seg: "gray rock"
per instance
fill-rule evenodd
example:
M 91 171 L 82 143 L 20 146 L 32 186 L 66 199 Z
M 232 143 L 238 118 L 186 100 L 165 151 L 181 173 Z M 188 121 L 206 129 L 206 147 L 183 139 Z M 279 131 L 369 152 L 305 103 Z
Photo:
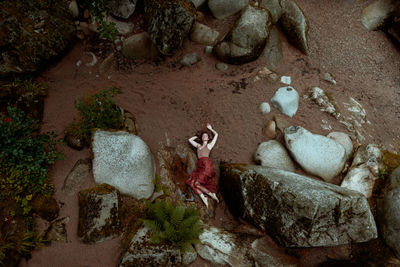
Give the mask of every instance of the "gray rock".
M 111 14 L 112 14 L 118 17 L 125 19 L 129 18 L 134 12 L 136 7 L 137 0 L 111 0 L 111 3 L 109 4 L 111 8 L 110 9 Z
M 284 136 L 287 149 L 289 150 L 294 158 L 304 170 L 311 174 L 318 176 L 328 182 L 342 171 L 346 159 L 345 150 L 342 145 L 339 144 L 331 139 L 321 135 L 314 134 L 299 126 L 292 126 L 285 129 Z
M 183 57 L 180 61 L 181 64 L 185 66 L 190 66 L 195 64 L 201 60 L 200 56 L 197 53 L 193 52 L 194 53 L 189 53 L 183 56 Z
M 256 152 L 254 156 L 255 160 L 261 163 L 261 166 L 270 167 L 294 172 L 294 165 L 288 153 L 285 148 L 282 144 L 275 140 L 269 140 L 271 141 L 264 142 L 259 145 Z
M 185 253 L 183 253 L 182 258 L 182 264 L 187 265 L 188 265 L 194 262 L 197 258 L 197 253 L 195 249 L 194 249 L 192 245 L 191 245 L 187 247 Z
M 219 32 L 203 24 L 196 22 L 195 23 L 191 31 L 190 39 L 194 42 L 201 44 L 209 45 L 213 45 L 216 43 L 217 39 L 219 36 Z
M 223 19 L 237 13 L 247 6 L 249 1 L 247 0 L 208 0 L 208 4 L 209 8 L 215 18 L 219 19 Z
M 207 1 L 205 0 L 191 0 L 195 7 L 196 8 L 200 7 L 202 5 Z
M 397 1 L 391 0 L 377 0 L 372 3 L 363 9 L 361 16 L 361 22 L 366 29 L 371 30 L 377 30 L 382 29 L 385 25 L 391 18 L 391 16 L 395 9 L 395 2 Z
M 74 166 L 66 178 L 63 185 L 62 190 L 64 192 L 68 195 L 71 196 L 77 192 L 82 182 L 88 177 L 91 167 L 91 159 L 87 159 L 83 160 L 81 159 L 76 162 Z
M 262 103 L 261 103 L 260 107 L 260 111 L 264 114 L 268 114 L 271 110 L 269 103 L 265 102 L 264 102 Z
M 356 152 L 350 169 L 341 183 L 341 187 L 347 188 L 361 193 L 367 198 L 371 197 L 374 185 L 378 175 L 380 169 L 384 168 L 384 165 L 382 163 L 382 155 L 380 149 L 376 145 L 371 144 L 367 145 L 363 145 L 358 148 Z
M 134 197 L 138 199 L 148 198 L 152 195 L 154 188 L 153 180 L 155 176 L 155 166 L 153 156 L 149 148 L 143 140 L 136 135 L 125 132 L 110 132 L 98 130 L 94 134 L 92 143 L 93 159 L 93 170 L 94 178 L 96 183 L 107 183 L 117 188 L 120 192 Z
M 195 19 L 196 10 L 191 2 L 189 3 L 185 0 L 168 0 L 164 1 L 154 0 L 146 0 L 144 3 L 145 16 L 148 23 L 148 31 L 150 38 L 152 41 L 163 55 L 173 55 L 176 51 L 182 47 L 184 41 L 188 36 Z
M 277 246 L 269 237 L 265 237 L 254 240 L 251 245 L 250 254 L 258 266 L 263 267 L 268 267 L 272 266 L 277 267 L 294 267 L 298 266 L 296 259 L 292 257 L 285 254 L 282 249 Z
M 204 259 L 209 261 L 213 264 L 227 264 L 230 266 L 239 266 L 244 267 L 249 266 L 249 267 L 253 266 L 252 260 L 247 256 L 247 250 L 250 245 L 250 241 L 245 238 L 240 238 L 236 235 L 227 231 L 211 226 L 205 226 L 202 233 L 199 235 L 200 243 L 195 245 L 197 253 Z
M 99 72 L 100 74 L 104 74 L 105 73 L 111 69 L 114 63 L 114 57 L 115 57 L 114 53 L 112 53 L 106 57 L 99 66 Z
M 36 72 L 51 64 L 73 44 L 75 39 L 76 27 L 73 21 L 73 17 L 66 1 L 60 0 L 54 0 L 51 5 L 43 1 L 1 1 L 0 6 L 0 45 L 1 49 L 0 54 L 0 80 L 4 77 L 10 77 L 14 75 L 25 74 Z
M 307 55 L 309 51 L 308 40 L 308 36 L 309 24 L 307 19 L 300 7 L 292 0 L 281 0 L 281 5 L 284 11 L 280 19 L 280 23 L 284 32 L 287 36 L 289 41 L 296 47 L 302 51 L 303 53 Z
M 327 137 L 330 138 L 343 146 L 345 150 L 346 158 L 347 159 L 351 156 L 353 149 L 353 144 L 351 139 L 348 134 L 341 132 L 332 132 L 328 134 Z
M 382 236 L 386 244 L 395 252 L 396 256 L 400 259 L 400 206 L 400 187 L 395 188 L 385 193 L 380 211 L 380 227 L 382 234 Z
M 337 83 L 332 74 L 330 73 L 324 73 L 323 78 L 326 81 L 334 85 L 338 84 Z
M 213 50 L 213 46 L 205 46 L 204 51 L 205 54 L 211 54 Z
M 156 57 L 159 53 L 155 45 L 151 41 L 147 32 L 143 32 L 131 36 L 123 41 L 122 52 L 123 55 L 128 58 L 132 59 L 145 58 L 149 58 Z
M 214 47 L 214 54 L 222 61 L 232 64 L 240 64 L 252 61 L 259 57 L 265 46 L 271 23 L 269 14 L 265 9 L 251 6 L 249 5 L 242 14 L 240 18 L 236 22 L 234 26 L 224 39 Z
M 265 47 L 260 57 L 264 59 L 266 62 L 267 68 L 271 69 L 272 70 L 276 70 L 283 56 L 282 55 L 282 44 L 279 32 L 276 27 L 275 25 L 274 27 L 272 27 Z
M 216 69 L 217 69 L 221 71 L 226 71 L 228 69 L 228 65 L 224 63 L 220 62 L 215 65 Z
M 134 24 L 130 22 L 124 22 L 116 19 L 111 16 L 107 16 L 104 20 L 108 23 L 114 23 L 116 29 L 120 35 L 126 35 L 130 34 L 133 30 L 134 28 Z
M 51 223 L 44 236 L 44 239 L 48 241 L 48 242 L 57 241 L 62 241 L 67 242 L 67 236 L 66 225 L 69 221 L 71 217 L 66 217 L 58 219 Z
M 279 0 L 262 0 L 260 4 L 261 7 L 268 9 L 272 17 L 272 21 L 273 23 L 277 23 L 283 13 L 283 10 Z
M 72 0 L 69 4 L 69 9 L 71 12 L 74 18 L 77 18 L 79 15 L 79 9 L 77 4 L 75 0 Z
M 235 216 L 241 217 L 267 232 L 280 244 L 287 247 L 300 247 L 333 246 L 355 242 L 364 242 L 378 237 L 376 226 L 366 198 L 360 193 L 293 173 L 278 169 L 259 166 L 239 164 L 221 164 L 220 189 L 229 208 Z
M 79 213 L 78 236 L 82 242 L 91 244 L 105 241 L 117 237 L 120 233 L 121 229 L 120 214 L 119 216 L 121 203 L 118 190 L 111 186 L 106 184 L 102 184 L 90 189 L 84 190 L 79 192 Z
M 274 95 L 271 99 L 271 104 L 276 108 L 282 112 L 284 114 L 290 117 L 293 117 L 296 113 L 298 108 L 299 100 L 299 95 L 297 91 L 292 87 L 290 86 L 286 86 L 288 87 L 282 87 L 277 90 Z
M 179 266 L 182 260 L 181 255 L 179 249 L 174 249 L 171 245 L 163 244 L 150 244 L 150 231 L 145 227 L 139 229 L 130 242 L 128 249 L 123 254 L 118 267 L 139 266 Z

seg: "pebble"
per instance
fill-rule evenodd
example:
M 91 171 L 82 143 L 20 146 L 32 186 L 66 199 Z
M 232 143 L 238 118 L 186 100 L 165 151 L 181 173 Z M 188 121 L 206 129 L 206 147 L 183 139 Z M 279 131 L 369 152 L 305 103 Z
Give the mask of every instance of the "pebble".
M 73 16 L 74 18 L 75 16 L 75 18 L 79 16 L 79 9 L 77 4 L 75 0 L 74 0 L 72 1 L 71 1 L 69 5 L 69 9 L 71 12 Z
M 205 54 L 211 54 L 213 50 L 213 46 L 205 46 L 204 51 Z
M 274 139 L 276 136 L 276 125 L 275 121 L 271 120 L 269 120 L 266 125 L 264 129 L 264 134 L 267 138 L 272 139 Z
M 269 103 L 265 102 L 263 102 L 262 104 L 261 102 L 260 109 L 263 114 L 268 114 L 271 110 Z
M 331 84 L 336 85 L 337 82 L 336 81 L 331 73 L 325 73 L 323 76 L 323 80 L 324 80 L 331 83 Z
M 215 65 L 215 66 L 218 70 L 225 71 L 228 69 L 228 65 L 224 63 L 220 62 Z
M 291 77 L 289 76 L 282 76 L 281 79 L 281 83 L 283 83 L 289 85 L 291 84 Z
M 193 52 L 185 55 L 183 57 L 180 61 L 181 64 L 185 66 L 190 66 L 195 64 L 201 60 L 197 53 Z

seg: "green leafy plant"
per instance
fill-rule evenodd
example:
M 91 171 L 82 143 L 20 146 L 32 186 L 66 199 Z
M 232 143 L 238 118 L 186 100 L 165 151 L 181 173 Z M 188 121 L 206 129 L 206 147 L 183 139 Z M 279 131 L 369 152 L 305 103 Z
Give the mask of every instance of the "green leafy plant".
M 389 174 L 386 168 L 382 168 L 380 169 L 379 169 L 378 173 L 378 177 L 382 179 L 383 179 L 387 178 Z
M 148 218 L 144 220 L 144 224 L 149 228 L 152 234 L 150 242 L 157 244 L 166 242 L 171 244 L 178 248 L 179 248 L 183 253 L 188 246 L 199 242 L 199 236 L 202 231 L 198 210 L 197 210 L 192 207 L 187 207 L 183 205 L 178 205 L 174 206 L 171 202 L 167 201 L 156 200 L 155 203 L 149 205 L 147 213 Z
M 98 93 L 84 97 L 77 102 L 76 107 L 79 112 L 79 120 L 69 125 L 68 132 L 70 132 L 76 137 L 82 140 L 86 144 L 90 144 L 90 139 L 95 128 L 104 129 L 119 129 L 123 121 L 123 116 L 116 104 L 114 97 L 122 92 L 119 88 L 109 88 Z
M 106 21 L 102 21 L 98 27 L 99 33 L 99 37 L 102 39 L 106 39 L 112 41 L 114 41 L 116 38 L 118 34 L 118 30 L 116 28 L 116 24 L 113 22 L 111 22 L 107 23 Z

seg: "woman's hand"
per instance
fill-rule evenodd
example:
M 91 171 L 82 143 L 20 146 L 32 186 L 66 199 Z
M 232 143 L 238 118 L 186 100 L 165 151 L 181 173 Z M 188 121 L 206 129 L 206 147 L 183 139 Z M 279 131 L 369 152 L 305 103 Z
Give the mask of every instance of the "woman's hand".
M 209 123 L 207 123 L 206 127 L 211 130 L 212 128 L 211 124 Z

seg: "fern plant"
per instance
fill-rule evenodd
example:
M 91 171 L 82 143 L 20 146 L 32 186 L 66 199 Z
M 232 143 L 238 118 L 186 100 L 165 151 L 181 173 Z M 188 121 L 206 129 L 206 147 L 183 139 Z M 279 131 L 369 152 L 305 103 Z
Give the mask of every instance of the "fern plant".
M 156 200 L 154 204 L 150 204 L 147 211 L 148 219 L 144 219 L 144 224 L 149 228 L 152 234 L 149 242 L 156 244 L 165 243 L 169 243 L 178 248 L 184 253 L 186 248 L 191 245 L 199 242 L 199 236 L 202 231 L 202 228 L 200 222 L 198 210 L 192 207 L 188 207 L 181 205 L 174 206 L 170 201 L 164 201 Z

